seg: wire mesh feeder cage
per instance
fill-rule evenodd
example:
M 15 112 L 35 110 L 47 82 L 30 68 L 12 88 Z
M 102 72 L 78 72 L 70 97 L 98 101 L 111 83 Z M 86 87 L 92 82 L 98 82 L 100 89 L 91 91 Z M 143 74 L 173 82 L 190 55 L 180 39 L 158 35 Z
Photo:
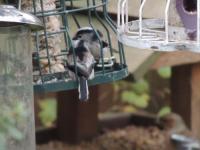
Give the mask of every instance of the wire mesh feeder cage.
M 142 0 L 134 1 L 139 3 L 138 8 L 138 13 L 139 15 L 138 20 L 129 21 L 129 11 L 131 6 L 129 0 L 118 0 L 118 39 L 123 43 L 129 46 L 136 47 L 142 49 L 152 49 L 156 51 L 167 51 L 184 50 L 196 52 L 200 52 L 200 0 L 164 0 L 164 4 L 163 17 L 160 19 L 153 18 L 149 19 L 144 19 L 144 14 L 145 6 L 149 5 L 149 1 L 152 3 L 156 1 L 150 0 Z M 156 7 L 161 7 L 159 1 L 153 5 L 151 3 L 152 9 L 156 9 Z
M 22 0 L 17 2 L 20 10 L 21 9 L 26 12 L 31 12 L 42 20 L 45 27 L 42 32 L 38 32 L 34 35 L 35 49 L 33 53 L 33 67 L 34 73 L 33 77 L 34 81 L 34 88 L 36 92 L 52 92 L 73 89 L 78 87 L 77 77 L 78 75 L 75 57 L 73 38 L 77 30 L 83 29 L 88 29 L 94 32 L 99 44 L 99 48 L 97 48 L 100 54 L 100 58 L 96 60 L 94 65 L 95 77 L 91 80 L 89 80 L 89 85 L 92 85 L 109 82 L 121 79 L 127 76 L 128 74 L 123 47 L 121 43 L 116 40 L 112 40 L 111 33 L 117 33 L 116 29 L 116 25 L 108 15 L 107 8 L 108 0 Z M 73 52 L 73 55 L 75 67 L 74 69 L 76 73 L 76 81 L 70 79 L 68 70 L 66 69 L 68 56 L 69 52 L 72 48 Z M 102 37 L 108 44 L 107 51 L 104 51 Z M 112 41 L 116 42 L 114 47 Z M 84 16 L 79 16 L 82 14 L 87 14 Z M 104 36 L 101 34 L 104 33 Z

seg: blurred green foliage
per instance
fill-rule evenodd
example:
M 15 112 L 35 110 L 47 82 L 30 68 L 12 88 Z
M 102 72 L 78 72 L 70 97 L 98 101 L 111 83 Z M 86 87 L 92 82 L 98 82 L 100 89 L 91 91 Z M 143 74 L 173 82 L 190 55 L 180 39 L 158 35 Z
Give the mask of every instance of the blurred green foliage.
M 52 98 L 53 99 L 46 99 L 39 102 L 39 106 L 41 111 L 40 111 L 38 115 L 39 115 L 40 120 L 43 126 L 48 127 L 52 126 L 56 119 L 57 115 L 57 104 L 56 100 Z
M 139 108 L 146 108 L 148 105 L 148 103 L 150 99 L 149 95 L 146 93 L 140 94 L 140 95 L 135 93 L 134 91 L 126 91 L 122 93 L 122 101 L 129 104 L 133 105 Z
M 121 101 L 125 105 L 123 110 L 130 112 L 131 111 L 136 111 L 140 109 L 146 109 L 152 101 L 153 100 L 153 104 L 154 103 L 156 102 L 155 98 L 153 99 L 152 99 L 151 94 L 150 85 L 149 81 L 147 81 L 151 78 L 147 78 L 147 80 L 144 76 L 144 78 L 139 80 L 135 82 L 120 81 L 115 84 L 114 83 L 115 90 L 120 91 Z M 172 73 L 171 72 L 171 68 L 169 67 L 164 67 L 157 70 L 157 74 L 164 80 L 166 80 L 170 79 Z M 160 105 L 159 111 L 156 111 L 158 117 L 162 117 L 170 113 L 171 111 L 170 107 L 166 106 L 161 107 Z M 160 90 L 156 93 L 163 93 L 165 89 L 153 89 L 156 90 Z M 163 97 L 163 101 L 165 98 L 166 97 Z M 155 87 L 153 86 L 151 86 L 151 87 Z
M 150 93 L 149 92 L 149 84 L 147 80 L 143 79 L 139 80 L 138 81 L 133 83 L 132 86 L 133 91 L 134 91 L 138 94 Z
M 1 105 L 0 114 L 0 150 L 5 150 L 6 148 L 6 142 L 10 140 L 19 141 L 23 139 L 24 137 L 24 135 L 22 131 L 20 131 L 19 126 L 24 124 L 27 117 L 27 113 L 25 108 L 26 108 L 23 102 L 18 101 L 16 104 L 8 105 Z
M 138 81 L 133 83 L 134 82 L 130 82 L 120 81 L 122 82 L 126 82 L 124 83 L 129 85 L 128 89 L 124 90 L 121 94 L 121 96 L 122 102 L 127 104 L 132 105 L 137 108 L 141 108 L 143 109 L 147 107 L 150 99 L 149 90 L 149 85 L 147 81 L 143 79 L 142 79 Z
M 165 107 L 161 108 L 157 115 L 159 118 L 165 117 L 167 115 L 171 113 L 171 108 L 168 106 L 163 106 Z
M 172 73 L 171 68 L 172 67 L 163 67 L 157 70 L 157 71 L 160 76 L 161 77 L 165 79 L 169 79 L 170 78 Z

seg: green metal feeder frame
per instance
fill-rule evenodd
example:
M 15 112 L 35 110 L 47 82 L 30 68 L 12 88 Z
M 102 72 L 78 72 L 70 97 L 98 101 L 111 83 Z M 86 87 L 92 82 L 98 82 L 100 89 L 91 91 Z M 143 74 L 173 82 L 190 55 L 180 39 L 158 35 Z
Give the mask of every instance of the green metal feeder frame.
M 104 37 L 105 37 L 109 44 L 108 56 L 101 55 L 102 57 L 100 62 L 96 65 L 95 70 L 95 78 L 89 81 L 89 85 L 93 85 L 111 82 L 122 79 L 128 75 L 128 73 L 123 46 L 120 42 L 117 42 L 115 49 L 114 47 L 111 38 L 110 32 L 116 34 L 117 30 L 116 24 L 113 21 L 109 16 L 107 10 L 108 0 L 57 0 L 59 1 L 51 0 L 33 0 L 31 4 L 29 4 L 25 1 L 22 0 L 21 3 L 22 10 L 27 11 L 32 13 L 43 21 L 45 27 L 43 32 L 39 32 L 35 34 L 36 47 L 35 52 L 33 56 L 33 61 L 38 65 L 35 67 L 34 80 L 35 78 L 34 87 L 35 92 L 54 92 L 67 90 L 74 89 L 78 87 L 78 82 L 70 80 L 68 76 L 68 72 L 62 69 L 60 71 L 56 71 L 59 67 L 63 68 L 63 66 L 57 64 L 59 58 L 66 59 L 67 53 L 69 49 L 72 45 L 72 37 L 74 33 L 71 32 L 71 27 L 74 26 L 78 29 L 82 27 L 82 23 L 78 18 L 78 14 L 86 14 L 87 21 L 87 25 L 83 25 L 93 28 L 95 32 L 97 29 L 95 24 L 93 20 L 95 19 L 98 23 L 101 29 L 100 31 L 104 33 Z M 50 30 L 51 22 L 53 22 L 54 29 Z M 58 45 L 59 41 L 57 38 L 60 38 L 62 42 L 59 44 L 63 46 L 62 47 Z M 59 52 L 54 52 L 55 48 L 57 44 L 58 44 L 57 48 Z M 60 22 L 59 27 L 55 27 L 58 21 Z M 69 26 L 73 21 L 73 25 Z M 98 33 L 96 32 L 97 36 L 99 37 Z M 58 43 L 55 43 L 56 39 Z M 100 49 L 102 53 L 103 49 Z M 46 69 L 43 69 L 45 65 Z

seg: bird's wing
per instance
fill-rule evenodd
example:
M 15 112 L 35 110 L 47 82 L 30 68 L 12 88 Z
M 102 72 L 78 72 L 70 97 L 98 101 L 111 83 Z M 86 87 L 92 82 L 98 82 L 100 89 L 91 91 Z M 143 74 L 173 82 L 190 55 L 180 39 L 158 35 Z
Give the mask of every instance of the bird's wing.
M 78 76 L 82 76 L 86 78 L 87 79 L 88 79 L 93 69 L 93 65 L 89 66 L 91 67 L 86 67 L 86 65 L 82 64 L 78 62 L 77 61 L 76 66 L 74 65 L 69 65 L 67 66 L 69 70 L 75 73 L 75 68 L 77 68 L 77 70 Z

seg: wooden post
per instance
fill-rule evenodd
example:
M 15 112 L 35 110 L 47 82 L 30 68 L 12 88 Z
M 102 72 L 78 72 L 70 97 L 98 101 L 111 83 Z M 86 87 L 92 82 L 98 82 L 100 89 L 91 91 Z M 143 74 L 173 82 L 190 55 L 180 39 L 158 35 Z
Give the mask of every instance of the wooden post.
M 90 90 L 90 98 L 88 102 L 80 102 L 78 99 L 78 93 L 77 89 L 68 91 L 60 92 L 57 94 L 58 106 L 58 113 L 57 124 L 58 138 L 63 141 L 65 142 L 72 143 L 76 143 L 80 141 L 82 139 L 89 139 L 97 135 L 98 119 L 98 97 L 100 93 L 98 91 L 98 86 L 93 86 L 95 87 L 90 87 L 89 92 Z
M 198 62 L 197 64 L 185 65 L 173 67 L 172 72 L 171 87 L 172 99 L 171 104 L 173 111 L 181 115 L 189 128 L 191 128 L 192 132 L 199 138 L 200 138 L 200 65 Z

